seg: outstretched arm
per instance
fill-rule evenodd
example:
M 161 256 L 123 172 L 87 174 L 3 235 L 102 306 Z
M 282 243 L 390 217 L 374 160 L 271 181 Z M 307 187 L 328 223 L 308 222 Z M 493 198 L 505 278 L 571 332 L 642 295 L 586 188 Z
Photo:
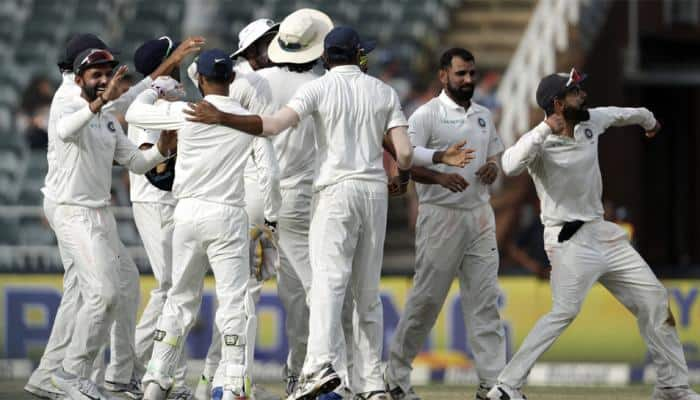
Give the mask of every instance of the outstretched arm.
M 288 107 L 284 107 L 279 110 L 272 116 L 242 115 L 231 114 L 219 110 L 209 102 L 203 100 L 197 103 L 189 103 L 189 109 L 184 109 L 183 112 L 188 115 L 187 120 L 194 122 L 223 125 L 255 136 L 271 136 L 276 135 L 292 126 L 296 125 L 299 121 L 299 116 L 295 111 Z

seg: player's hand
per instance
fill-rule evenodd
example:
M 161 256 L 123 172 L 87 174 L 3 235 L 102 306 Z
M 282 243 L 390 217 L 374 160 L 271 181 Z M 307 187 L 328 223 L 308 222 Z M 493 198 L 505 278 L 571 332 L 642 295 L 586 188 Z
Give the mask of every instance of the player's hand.
M 200 51 L 205 43 L 204 37 L 198 36 L 192 36 L 183 41 L 173 52 L 168 58 L 168 60 L 178 65 L 189 55 Z
M 439 174 L 436 179 L 440 185 L 448 189 L 453 192 L 461 192 L 465 190 L 470 184 L 460 175 L 455 173 L 451 173 L 449 174 Z
M 497 177 L 499 172 L 499 168 L 495 162 L 489 161 L 477 170 L 475 174 L 480 180 L 483 184 L 489 185 L 493 183 Z
M 117 99 L 121 94 L 120 90 L 119 85 L 122 79 L 125 75 L 129 68 L 125 65 L 121 65 L 117 70 L 112 77 L 101 96 L 103 100 L 110 101 Z
M 465 140 L 448 147 L 443 153 L 442 151 L 438 158 L 439 162 L 447 165 L 459 167 L 463 167 L 469 163 L 475 158 L 474 154 L 475 150 L 470 148 L 464 149 L 467 141 Z
M 197 103 L 188 103 L 189 109 L 185 108 L 183 112 L 188 115 L 187 120 L 192 122 L 196 122 L 213 125 L 220 124 L 221 120 L 221 112 L 213 105 L 205 100 L 203 100 Z
M 400 176 L 394 176 L 389 178 L 388 184 L 389 196 L 400 196 L 406 193 L 408 184 L 402 184 Z
M 182 84 L 173 78 L 169 76 L 160 76 L 151 83 L 151 88 L 157 92 L 159 97 L 169 101 L 175 101 L 181 99 L 184 95 L 184 90 Z
M 157 143 L 159 152 L 164 156 L 169 156 L 175 153 L 177 148 L 177 130 L 165 130 L 161 132 L 159 139 Z
M 654 138 L 656 135 L 661 129 L 661 125 L 657 120 L 656 124 L 653 129 L 649 130 L 650 131 L 645 131 L 645 136 L 648 138 Z
M 566 125 L 563 116 L 558 114 L 551 114 L 546 118 L 545 123 L 549 126 L 552 131 L 553 135 L 560 135 L 564 130 Z

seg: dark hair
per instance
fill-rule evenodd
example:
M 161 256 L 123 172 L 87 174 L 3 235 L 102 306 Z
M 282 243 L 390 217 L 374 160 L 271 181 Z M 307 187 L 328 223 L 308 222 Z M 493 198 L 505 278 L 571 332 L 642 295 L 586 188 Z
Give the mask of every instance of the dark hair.
M 299 73 L 303 73 L 312 70 L 318 61 L 319 60 L 313 60 L 313 61 L 301 64 L 287 63 L 277 64 L 281 68 L 288 68 L 290 71 Z
M 446 70 L 451 67 L 452 62 L 453 58 L 458 57 L 468 62 L 474 62 L 475 59 L 472 53 L 467 50 L 463 48 L 450 48 L 441 55 L 440 60 L 440 69 Z

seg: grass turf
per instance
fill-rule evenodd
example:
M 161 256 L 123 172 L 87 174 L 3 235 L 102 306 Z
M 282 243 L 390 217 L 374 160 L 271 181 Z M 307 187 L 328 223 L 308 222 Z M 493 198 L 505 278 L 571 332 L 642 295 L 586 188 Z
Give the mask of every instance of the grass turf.
M 606 400 L 635 400 L 650 399 L 653 388 L 647 385 L 634 385 L 625 387 L 527 387 L 525 393 L 530 400 L 589 400 L 593 399 Z M 416 392 L 425 400 L 469 400 L 474 399 L 475 387 L 468 386 L 430 385 L 416 387 Z M 0 380 L 0 400 L 9 400 L 36 399 L 22 390 L 25 381 L 13 380 Z M 271 384 L 273 385 L 263 385 L 269 392 L 281 395 L 284 389 L 281 385 Z M 700 387 L 695 387 L 696 391 L 700 390 Z

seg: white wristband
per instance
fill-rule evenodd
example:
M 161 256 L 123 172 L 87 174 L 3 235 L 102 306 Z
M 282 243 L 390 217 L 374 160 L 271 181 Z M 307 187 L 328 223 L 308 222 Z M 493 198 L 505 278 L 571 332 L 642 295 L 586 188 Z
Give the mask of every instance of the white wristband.
M 429 166 L 433 165 L 433 156 L 436 150 L 426 148 L 420 146 L 416 146 L 413 150 L 412 166 L 417 166 L 422 167 Z

